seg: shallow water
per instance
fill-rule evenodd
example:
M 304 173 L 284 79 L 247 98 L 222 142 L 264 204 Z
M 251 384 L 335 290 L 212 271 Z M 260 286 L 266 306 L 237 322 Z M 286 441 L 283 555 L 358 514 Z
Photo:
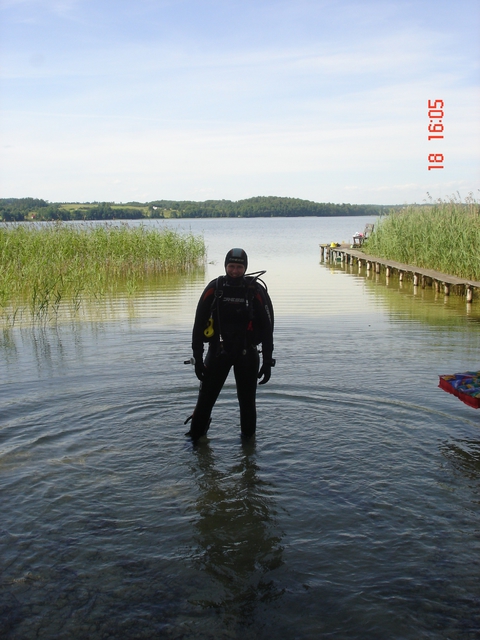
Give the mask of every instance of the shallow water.
M 204 232 L 210 252 L 206 273 L 190 275 L 123 300 L 105 301 L 104 306 L 75 318 L 65 313 L 55 326 L 18 326 L 0 333 L 0 481 L 2 486 L 0 628 L 1 638 L 261 638 L 458 639 L 480 637 L 479 549 L 480 545 L 480 414 L 437 388 L 439 374 L 479 369 L 480 300 L 467 307 L 463 299 L 443 296 L 350 268 L 319 263 L 318 243 L 347 239 L 372 219 L 305 219 L 211 220 L 153 223 Z M 268 385 L 258 388 L 258 431 L 255 443 L 241 444 L 234 385 L 230 377 L 215 408 L 208 440 L 195 450 L 184 437 L 184 421 L 194 407 L 198 385 L 192 369 L 182 364 L 190 355 L 190 333 L 196 302 L 205 282 L 222 272 L 223 255 L 233 246 L 243 246 L 250 255 L 249 270 L 263 269 L 276 311 L 275 354 L 278 363 Z

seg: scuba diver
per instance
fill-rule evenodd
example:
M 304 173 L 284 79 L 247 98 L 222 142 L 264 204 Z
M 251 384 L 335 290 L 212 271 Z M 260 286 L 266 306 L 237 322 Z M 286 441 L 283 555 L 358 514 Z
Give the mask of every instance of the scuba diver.
M 234 248 L 227 253 L 225 260 L 225 275 L 211 281 L 204 290 L 197 305 L 192 337 L 193 360 L 196 376 L 201 382 L 197 403 L 193 413 L 184 423 L 191 421 L 191 427 L 187 434 L 194 442 L 207 433 L 211 420 L 211 412 L 230 370 L 233 365 L 240 411 L 241 434 L 243 438 L 251 438 L 256 432 L 256 395 L 257 377 L 262 385 L 269 381 L 275 361 L 272 357 L 273 349 L 273 328 L 274 324 L 273 307 L 266 287 L 258 281 L 265 271 L 246 275 L 248 259 L 244 249 Z M 203 357 L 204 343 L 208 343 L 208 350 L 204 361 Z M 262 364 L 261 369 L 258 348 L 262 344 Z

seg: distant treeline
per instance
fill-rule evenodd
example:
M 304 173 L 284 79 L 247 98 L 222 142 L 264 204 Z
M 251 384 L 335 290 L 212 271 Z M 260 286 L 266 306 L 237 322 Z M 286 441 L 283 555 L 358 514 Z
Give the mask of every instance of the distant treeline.
M 143 209 L 126 205 L 118 206 L 113 203 L 88 203 L 84 204 L 50 203 L 42 199 L 28 198 L 5 198 L 0 200 L 0 219 L 7 221 L 40 220 L 38 221 L 69 220 L 102 220 L 125 219 L 137 219 L 146 217 Z
M 269 196 L 271 197 L 255 197 L 238 201 L 222 200 L 209 200 L 202 202 L 158 200 L 148 204 L 149 211 L 151 217 L 198 217 L 202 218 L 233 217 L 289 217 L 312 216 L 353 216 L 378 215 L 387 211 L 390 207 L 378 205 L 361 205 L 321 203 L 294 198 Z
M 294 198 L 269 196 L 271 197 L 255 197 L 238 201 L 222 200 L 208 200 L 203 202 L 160 200 L 146 203 L 132 202 L 120 205 L 111 202 L 77 203 L 51 203 L 43 199 L 29 198 L 0 198 L 0 219 L 4 221 L 42 220 L 97 220 L 167 218 L 270 217 L 333 216 L 368 216 L 386 213 L 399 206 L 337 204 L 316 202 Z

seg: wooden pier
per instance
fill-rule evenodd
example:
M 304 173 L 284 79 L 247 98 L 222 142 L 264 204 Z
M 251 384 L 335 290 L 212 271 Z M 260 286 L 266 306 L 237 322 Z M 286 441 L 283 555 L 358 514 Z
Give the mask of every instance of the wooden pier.
M 321 261 L 332 262 L 340 262 L 352 265 L 357 264 L 360 273 L 363 267 L 369 272 L 371 271 L 379 274 L 383 268 L 387 279 L 394 273 L 398 274 L 399 280 L 402 281 L 406 275 L 412 278 L 414 286 L 420 286 L 424 288 L 432 285 L 436 291 L 442 291 L 447 296 L 454 292 L 465 296 L 468 303 L 472 302 L 474 290 L 480 291 L 480 282 L 461 278 L 442 273 L 434 270 L 422 268 L 368 255 L 363 252 L 348 245 L 335 246 L 320 244 Z

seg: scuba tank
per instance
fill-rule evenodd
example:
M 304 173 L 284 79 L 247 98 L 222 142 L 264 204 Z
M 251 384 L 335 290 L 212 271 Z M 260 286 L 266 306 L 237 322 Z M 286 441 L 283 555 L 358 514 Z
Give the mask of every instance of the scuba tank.
M 243 276 L 244 282 L 242 286 L 243 295 L 245 296 L 245 309 L 247 316 L 245 330 L 249 332 L 253 332 L 253 300 L 258 287 L 263 290 L 265 299 L 265 310 L 271 325 L 273 331 L 273 307 L 268 292 L 267 286 L 261 278 L 266 271 L 263 270 Z M 218 276 L 216 283 L 215 292 L 210 311 L 210 316 L 203 331 L 204 342 L 208 342 L 218 338 L 220 345 L 220 350 L 223 351 L 223 324 L 220 312 L 220 305 L 225 292 L 224 288 L 226 279 L 225 276 Z

